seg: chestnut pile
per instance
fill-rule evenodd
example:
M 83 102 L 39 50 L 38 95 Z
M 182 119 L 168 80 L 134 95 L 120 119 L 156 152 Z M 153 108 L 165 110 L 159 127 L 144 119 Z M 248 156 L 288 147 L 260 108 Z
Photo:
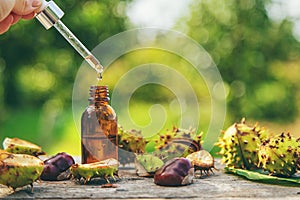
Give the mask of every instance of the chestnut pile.
M 202 149 L 202 133 L 198 134 L 194 129 L 185 129 L 174 127 L 149 138 L 145 139 L 141 131 L 133 130 L 125 130 L 120 126 L 118 130 L 119 142 L 118 140 L 119 149 L 129 152 L 134 152 L 136 170 L 137 176 L 148 177 L 154 177 L 154 181 L 157 185 L 172 186 L 177 186 L 186 185 L 192 183 L 195 171 L 200 171 L 202 177 L 203 171 L 207 176 L 214 168 L 214 159 L 210 154 L 210 153 Z M 119 153 L 119 160 L 122 164 L 126 164 L 126 162 L 130 161 L 128 154 L 122 157 Z
M 46 154 L 43 152 L 41 147 L 28 141 L 17 138 L 5 138 L 3 142 L 3 150 L 0 149 L 0 183 L 15 190 L 17 188 L 29 185 L 33 186 L 33 182 L 39 179 L 46 180 L 62 180 L 70 178 L 70 173 L 69 168 L 75 163 L 73 157 L 65 153 L 60 153 L 44 161 L 39 158 L 38 156 Z
M 59 153 L 43 161 L 39 156 L 45 154 L 40 146 L 34 144 L 28 141 L 17 138 L 5 138 L 3 145 L 4 150 L 0 149 L 0 183 L 15 190 L 16 188 L 28 185 L 33 186 L 33 182 L 39 179 L 46 181 L 57 181 L 70 179 L 72 178 L 77 180 L 84 179 L 84 184 L 96 177 L 105 179 L 109 182 L 108 178 L 109 176 L 113 178 L 119 174 L 117 174 L 119 162 L 113 159 L 108 159 L 104 161 L 88 164 L 76 164 L 72 156 L 64 152 Z
M 57 181 L 70 179 L 72 177 L 76 180 L 83 180 L 84 184 L 94 178 L 104 178 L 108 182 L 109 177 L 115 180 L 114 176 L 118 177 L 118 172 L 119 160 L 111 159 L 88 164 L 76 164 L 72 156 L 64 152 L 59 153 L 43 161 L 38 156 L 44 154 L 41 147 L 24 140 L 16 138 L 6 138 L 3 143 L 4 150 L 0 150 L 0 172 L 1 176 L 0 183 L 13 188 L 21 187 L 30 184 L 39 179 L 46 181 Z M 154 177 L 154 183 L 163 186 L 180 186 L 187 185 L 192 183 L 195 175 L 195 171 L 203 172 L 208 176 L 214 167 L 214 158 L 206 151 L 201 148 L 201 135 L 197 136 L 195 140 L 193 138 L 193 132 L 175 128 L 164 135 L 160 134 L 157 139 L 152 141 L 155 150 L 151 153 L 145 153 L 145 146 L 152 143 L 148 141 L 138 145 L 138 141 L 142 138 L 137 133 L 134 137 L 129 134 L 122 136 L 123 140 L 122 145 L 135 153 L 139 152 L 141 154 L 135 155 L 136 162 L 136 166 L 140 166 L 140 170 L 145 170 L 140 174 L 137 172 L 138 175 L 147 174 L 143 176 L 150 176 Z M 14 178 L 15 171 L 19 173 L 21 178 Z M 5 170 L 8 165 L 10 170 Z M 132 144 L 132 140 L 137 143 Z

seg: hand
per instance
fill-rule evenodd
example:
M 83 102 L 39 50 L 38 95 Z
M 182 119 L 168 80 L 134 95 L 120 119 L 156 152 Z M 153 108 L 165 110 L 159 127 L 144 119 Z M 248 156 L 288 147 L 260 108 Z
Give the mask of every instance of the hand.
M 31 19 L 35 16 L 35 12 L 34 11 L 38 9 L 42 4 L 41 0 L 0 0 L 0 34 L 5 33 L 10 27 L 12 25 L 18 22 L 21 18 L 26 19 Z

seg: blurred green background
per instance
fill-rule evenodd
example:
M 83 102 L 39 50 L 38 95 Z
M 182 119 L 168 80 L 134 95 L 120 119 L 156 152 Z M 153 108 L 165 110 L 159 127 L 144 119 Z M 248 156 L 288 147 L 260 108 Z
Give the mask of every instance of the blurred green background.
M 224 128 L 244 117 L 251 123 L 258 121 L 273 132 L 290 131 L 296 136 L 300 136 L 299 116 L 300 74 L 300 48 L 299 17 L 293 15 L 293 4 L 286 6 L 285 1 L 275 0 L 200 0 L 176 1 L 166 0 L 162 1 L 140 0 L 125 1 L 117 0 L 55 0 L 65 14 L 63 21 L 90 50 L 106 39 L 125 30 L 138 27 L 155 26 L 180 31 L 195 40 L 211 55 L 219 70 L 223 79 L 227 96 L 227 114 Z M 6 33 L 0 36 L 0 142 L 6 137 L 19 137 L 41 145 L 50 154 L 65 151 L 75 155 L 80 154 L 80 139 L 74 123 L 72 112 L 72 90 L 77 71 L 83 60 L 55 29 L 45 30 L 37 20 L 22 21 L 15 25 Z M 199 91 L 198 97 L 204 106 L 200 123 L 204 127 L 208 126 L 210 115 L 210 107 L 209 94 L 203 81 L 196 73 L 184 69 L 188 64 L 182 58 L 152 50 L 129 53 L 119 58 L 104 74 L 104 82 L 112 89 L 122 75 L 133 67 L 143 63 L 152 62 L 161 63 L 179 70 L 188 78 L 194 89 Z M 152 120 L 147 115 L 149 107 L 156 102 L 168 106 L 174 99 L 171 93 L 166 88 L 147 85 L 138 89 L 132 97 L 130 111 L 137 124 L 146 125 Z M 166 128 L 176 124 L 177 111 L 166 123 Z M 124 121 L 120 115 L 119 120 Z

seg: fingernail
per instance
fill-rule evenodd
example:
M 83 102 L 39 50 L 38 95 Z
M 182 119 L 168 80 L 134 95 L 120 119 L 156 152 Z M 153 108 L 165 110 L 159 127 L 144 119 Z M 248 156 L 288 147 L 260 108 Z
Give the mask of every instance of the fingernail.
M 42 5 L 42 2 L 39 0 L 34 0 L 32 3 L 32 7 L 38 7 Z

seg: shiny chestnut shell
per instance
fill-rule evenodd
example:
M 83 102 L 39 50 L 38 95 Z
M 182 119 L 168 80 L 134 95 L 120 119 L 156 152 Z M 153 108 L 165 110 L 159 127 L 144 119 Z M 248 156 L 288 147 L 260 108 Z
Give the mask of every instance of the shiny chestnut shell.
M 55 155 L 44 161 L 44 169 L 41 175 L 41 179 L 44 180 L 49 181 L 58 180 L 59 175 L 67 170 L 71 167 L 71 165 L 75 163 L 75 162 L 72 156 L 64 152 L 62 152 Z
M 161 168 L 157 170 L 154 176 L 154 183 L 158 185 L 167 186 L 181 186 L 191 184 L 194 177 L 194 169 L 191 163 L 188 159 L 184 158 L 174 158 L 165 163 Z

